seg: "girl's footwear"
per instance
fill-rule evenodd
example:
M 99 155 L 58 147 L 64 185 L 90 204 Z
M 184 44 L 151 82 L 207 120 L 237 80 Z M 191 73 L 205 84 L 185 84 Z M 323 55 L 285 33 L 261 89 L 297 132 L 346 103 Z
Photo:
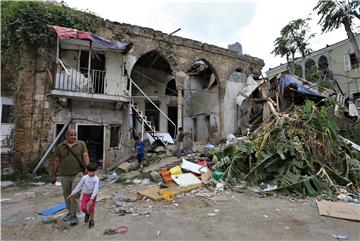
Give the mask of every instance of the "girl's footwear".
M 94 225 L 95 224 L 93 220 L 90 220 L 89 223 L 89 228 L 92 228 Z
M 89 220 L 89 217 L 90 215 L 87 211 L 85 214 L 85 217 L 84 220 L 86 224 Z

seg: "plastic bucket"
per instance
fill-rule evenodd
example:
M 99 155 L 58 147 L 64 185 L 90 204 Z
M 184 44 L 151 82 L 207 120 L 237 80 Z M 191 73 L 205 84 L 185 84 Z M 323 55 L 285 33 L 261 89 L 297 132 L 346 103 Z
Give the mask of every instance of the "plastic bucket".
M 171 174 L 171 175 L 175 175 L 182 174 L 182 170 L 180 166 L 179 167 L 178 165 L 174 167 L 169 170 Z

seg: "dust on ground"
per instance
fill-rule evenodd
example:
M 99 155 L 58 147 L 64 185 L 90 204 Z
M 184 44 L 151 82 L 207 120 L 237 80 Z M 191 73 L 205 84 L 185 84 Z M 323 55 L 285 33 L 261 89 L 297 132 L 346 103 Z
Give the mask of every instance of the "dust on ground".
M 12 187 L 2 190 L 2 200 L 11 199 L 1 203 L 1 240 L 8 240 L 333 240 L 332 234 L 346 235 L 351 240 L 360 240 L 360 223 L 356 222 L 320 216 L 316 207 L 312 206 L 312 200 L 297 200 L 283 196 L 270 196 L 263 198 L 257 197 L 251 192 L 242 193 L 225 190 L 216 201 L 195 195 L 198 190 L 179 195 L 172 201 L 165 201 L 157 202 L 137 197 L 136 191 L 145 187 L 144 182 L 127 184 L 123 183 L 105 183 L 98 196 L 99 200 L 95 215 L 95 228 L 89 229 L 82 216 L 76 226 L 70 226 L 59 218 L 56 223 L 44 223 L 38 212 L 63 202 L 60 186 L 46 184 L 42 186 L 24 187 Z M 133 212 L 129 214 L 124 213 L 120 215 L 114 212 L 115 208 L 114 199 L 121 195 Z M 128 228 L 128 232 L 123 234 L 105 235 L 104 230 L 124 226 Z M 157 185 L 153 183 L 149 185 Z

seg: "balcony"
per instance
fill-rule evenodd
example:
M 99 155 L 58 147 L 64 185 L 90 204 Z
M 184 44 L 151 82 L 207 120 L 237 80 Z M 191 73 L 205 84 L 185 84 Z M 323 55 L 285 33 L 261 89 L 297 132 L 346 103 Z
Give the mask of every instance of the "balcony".
M 55 96 L 73 99 L 91 100 L 104 101 L 125 102 L 129 101 L 124 91 L 124 84 L 121 76 L 115 75 L 102 70 L 84 68 L 80 68 L 80 71 L 69 66 L 65 66 L 60 60 L 60 63 L 56 65 L 56 71 L 54 76 L 53 87 L 51 94 Z

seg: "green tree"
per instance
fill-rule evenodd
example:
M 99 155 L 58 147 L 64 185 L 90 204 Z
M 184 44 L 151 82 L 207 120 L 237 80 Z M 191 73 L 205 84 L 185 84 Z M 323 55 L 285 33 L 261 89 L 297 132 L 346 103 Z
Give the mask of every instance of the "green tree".
M 280 55 L 281 57 L 286 56 L 289 66 L 294 61 L 294 57 L 296 53 L 300 53 L 303 59 L 302 64 L 302 77 L 305 78 L 305 56 L 311 52 L 311 49 L 308 48 L 309 44 L 309 40 L 316 35 L 310 33 L 310 28 L 308 22 L 311 18 L 301 19 L 301 18 L 292 21 L 282 28 L 280 32 L 280 37 L 276 38 L 274 42 L 274 49 L 271 53 L 275 55 Z
M 317 10 L 317 14 L 321 17 L 319 21 L 323 32 L 328 32 L 339 28 L 342 24 L 353 47 L 358 62 L 360 63 L 360 51 L 353 32 L 354 22 L 354 17 L 360 19 L 360 0 L 320 0 L 314 8 L 313 10 Z

